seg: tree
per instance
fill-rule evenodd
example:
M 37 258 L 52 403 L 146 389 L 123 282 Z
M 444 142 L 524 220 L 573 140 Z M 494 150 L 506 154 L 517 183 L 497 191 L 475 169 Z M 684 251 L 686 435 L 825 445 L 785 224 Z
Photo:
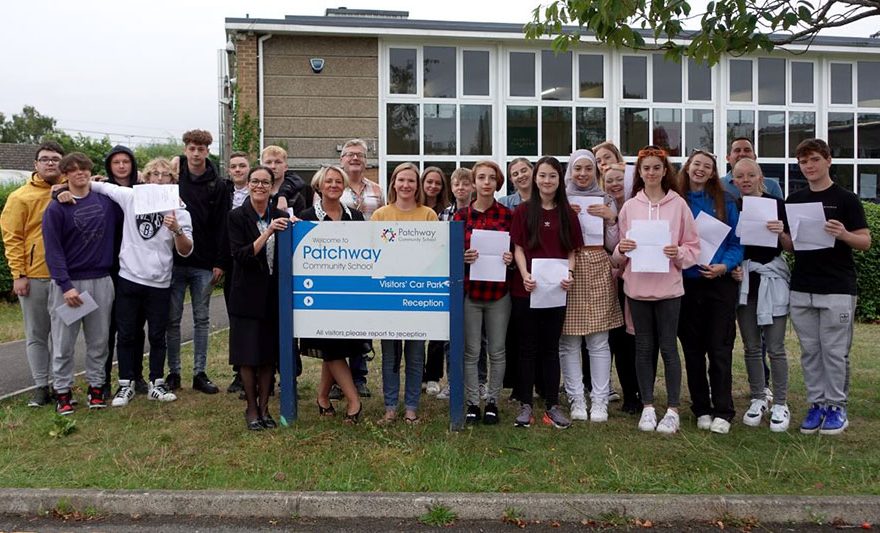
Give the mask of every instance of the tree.
M 5 116 L 0 113 L 0 142 L 9 143 L 27 143 L 36 144 L 46 135 L 55 131 L 56 119 L 42 115 L 32 106 L 24 106 L 21 113 L 12 115 L 11 120 L 6 120 Z
M 60 130 L 57 130 L 44 136 L 40 141 L 53 140 L 59 143 L 64 149 L 66 153 L 77 152 L 85 153 L 93 162 L 93 167 L 92 172 L 96 174 L 105 174 L 104 157 L 109 153 L 113 146 L 109 138 L 106 136 L 101 139 L 96 139 L 79 134 L 72 136 Z
M 538 38 L 544 35 L 553 36 L 553 49 L 564 50 L 578 42 L 587 30 L 593 33 L 598 41 L 614 46 L 642 50 L 663 50 L 667 58 L 678 61 L 685 57 L 712 65 L 718 62 L 722 54 L 743 55 L 759 50 L 770 52 L 775 48 L 793 44 L 809 46 L 820 31 L 844 26 L 861 19 L 880 16 L 880 0 L 710 0 L 703 12 L 694 13 L 688 0 L 554 0 L 547 5 L 534 8 L 532 21 L 526 24 L 524 30 L 528 38 Z M 686 22 L 699 20 L 699 31 L 685 30 Z M 646 43 L 646 36 L 654 42 Z

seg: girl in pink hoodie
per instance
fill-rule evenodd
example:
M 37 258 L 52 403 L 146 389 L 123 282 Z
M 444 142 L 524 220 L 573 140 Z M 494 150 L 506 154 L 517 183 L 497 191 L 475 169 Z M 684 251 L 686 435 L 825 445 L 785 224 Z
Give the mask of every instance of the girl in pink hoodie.
M 644 406 L 639 424 L 639 430 L 671 434 L 677 432 L 680 424 L 678 410 L 680 401 L 681 367 L 676 338 L 681 297 L 684 293 L 682 279 L 682 270 L 695 264 L 699 255 L 699 238 L 692 213 L 684 199 L 676 193 L 673 184 L 676 175 L 665 151 L 654 146 L 648 146 L 639 151 L 633 185 L 633 197 L 625 203 L 619 215 L 619 228 L 622 238 L 614 252 L 614 262 L 623 268 L 624 288 L 636 333 L 636 371 L 642 401 Z M 637 249 L 639 243 L 628 235 L 635 220 L 668 220 L 670 235 L 670 243 L 663 248 L 663 253 L 669 260 L 668 272 L 633 272 L 632 263 L 626 254 Z M 658 425 L 653 398 L 654 383 L 656 375 L 653 359 L 658 347 L 664 362 L 668 405 L 666 414 Z

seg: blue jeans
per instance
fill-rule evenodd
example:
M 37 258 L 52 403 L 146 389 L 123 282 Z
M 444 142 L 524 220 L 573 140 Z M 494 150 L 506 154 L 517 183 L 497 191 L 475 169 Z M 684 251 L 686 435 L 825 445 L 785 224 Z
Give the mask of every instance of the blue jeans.
M 425 354 L 425 341 L 403 341 L 403 355 L 397 348 L 397 341 L 391 340 L 382 340 L 382 369 L 384 402 L 386 410 L 396 410 L 398 404 L 400 385 L 400 366 L 402 354 L 405 358 L 405 369 L 406 375 L 404 405 L 407 410 L 416 411 L 419 405 L 421 390 L 421 383 Z
M 212 290 L 211 281 L 213 275 L 211 270 L 175 265 L 173 271 L 171 286 L 171 296 L 170 313 L 166 335 L 167 345 L 168 365 L 171 373 L 181 374 L 180 345 L 180 324 L 183 312 L 185 291 L 189 285 L 194 325 L 193 340 L 194 358 L 193 375 L 204 372 L 206 367 L 209 326 L 209 307 Z
M 367 362 L 366 358 L 362 355 L 348 357 L 348 359 L 353 381 L 355 385 L 366 384 L 368 371 Z

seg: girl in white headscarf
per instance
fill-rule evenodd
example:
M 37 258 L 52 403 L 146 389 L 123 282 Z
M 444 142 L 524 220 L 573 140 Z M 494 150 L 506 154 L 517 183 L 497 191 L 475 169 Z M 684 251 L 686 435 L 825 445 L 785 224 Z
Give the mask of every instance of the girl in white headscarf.
M 559 347 L 562 373 L 573 420 L 608 421 L 607 407 L 610 384 L 611 353 L 608 341 L 608 331 L 624 324 L 609 256 L 619 241 L 617 226 L 617 209 L 613 198 L 600 189 L 598 178 L 598 171 L 595 158 L 590 150 L 576 150 L 570 157 L 565 177 L 566 193 L 572 208 L 579 212 L 582 228 L 587 228 L 588 217 L 599 217 L 603 224 L 599 233 L 584 232 L 584 246 L 576 250 L 576 262 L 572 275 L 574 282 L 568 294 L 566 316 Z M 589 354 L 592 389 L 590 414 L 588 418 L 584 393 L 581 342 L 586 343 Z M 589 205 L 580 202 L 588 198 L 594 198 Z

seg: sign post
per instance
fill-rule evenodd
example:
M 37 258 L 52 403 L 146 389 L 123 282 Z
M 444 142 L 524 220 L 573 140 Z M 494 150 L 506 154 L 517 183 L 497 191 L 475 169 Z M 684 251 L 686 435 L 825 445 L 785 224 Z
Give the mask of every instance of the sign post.
M 463 277 L 463 223 L 409 222 L 344 222 L 322 223 L 300 221 L 289 231 L 278 233 L 279 267 L 279 336 L 281 360 L 281 421 L 285 426 L 296 420 L 296 350 L 292 338 L 328 338 L 410 340 L 449 340 L 450 427 L 456 431 L 464 426 L 463 367 Z

